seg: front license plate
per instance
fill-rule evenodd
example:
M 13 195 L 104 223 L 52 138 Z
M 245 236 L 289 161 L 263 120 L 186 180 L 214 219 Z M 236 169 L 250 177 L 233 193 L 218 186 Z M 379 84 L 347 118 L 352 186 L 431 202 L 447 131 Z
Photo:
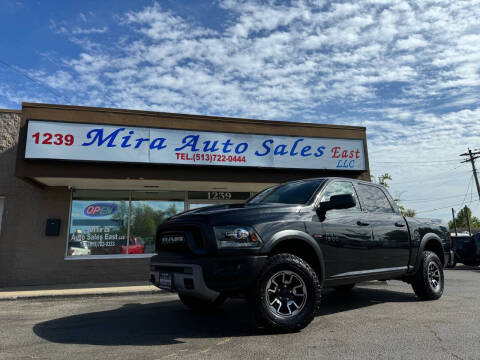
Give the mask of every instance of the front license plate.
M 173 288 L 173 283 L 172 279 L 173 277 L 171 273 L 166 273 L 160 272 L 159 274 L 159 278 L 158 287 L 159 287 L 166 290 L 172 290 Z

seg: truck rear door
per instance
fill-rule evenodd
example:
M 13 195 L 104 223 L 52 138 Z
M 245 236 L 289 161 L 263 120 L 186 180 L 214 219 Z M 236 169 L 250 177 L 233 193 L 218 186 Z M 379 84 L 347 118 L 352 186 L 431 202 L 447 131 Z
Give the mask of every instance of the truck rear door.
M 363 206 L 368 211 L 368 221 L 372 228 L 373 234 L 369 252 L 365 256 L 364 260 L 368 269 L 376 269 L 380 271 L 400 271 L 406 269 L 409 261 L 409 255 L 410 249 L 408 228 L 405 220 L 401 214 L 393 207 L 390 200 L 387 196 L 382 188 L 378 186 L 356 183 L 357 191 Z

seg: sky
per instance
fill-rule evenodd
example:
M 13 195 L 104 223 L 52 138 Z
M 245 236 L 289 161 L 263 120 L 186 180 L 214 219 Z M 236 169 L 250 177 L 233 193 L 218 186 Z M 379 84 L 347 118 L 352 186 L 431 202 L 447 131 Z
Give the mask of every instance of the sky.
M 194 0 L 134 1 L 72 1 L 0 0 L 0 108 L 19 109 L 22 102 L 42 102 L 274 120 L 364 126 L 367 130 L 369 159 L 372 175 L 391 174 L 390 191 L 406 207 L 417 211 L 417 216 L 450 219 L 452 207 L 458 210 L 467 203 L 480 218 L 480 201 L 476 190 L 470 163 L 461 163 L 461 154 L 480 147 L 480 0 L 430 1 L 367 0 L 363 1 L 236 1 L 228 0 L 206 1 Z

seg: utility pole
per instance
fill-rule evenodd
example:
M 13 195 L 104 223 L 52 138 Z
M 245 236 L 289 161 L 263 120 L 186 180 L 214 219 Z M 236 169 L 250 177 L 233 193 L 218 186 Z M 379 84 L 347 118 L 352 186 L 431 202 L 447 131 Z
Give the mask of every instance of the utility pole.
M 472 168 L 473 173 L 479 198 L 480 201 L 480 186 L 476 169 L 475 164 L 475 159 L 479 158 L 480 156 L 480 151 L 475 150 L 477 151 L 474 152 L 473 153 L 471 149 L 468 149 L 468 153 L 459 154 L 461 155 L 459 156 L 464 156 L 469 157 L 463 161 L 462 162 L 462 163 L 471 162 Z

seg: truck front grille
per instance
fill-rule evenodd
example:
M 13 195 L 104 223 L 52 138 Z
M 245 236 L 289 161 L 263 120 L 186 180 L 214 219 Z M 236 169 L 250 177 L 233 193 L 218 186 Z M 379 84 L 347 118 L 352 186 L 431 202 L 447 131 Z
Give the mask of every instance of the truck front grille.
M 171 225 L 173 226 L 162 227 L 158 229 L 156 240 L 156 246 L 157 252 L 183 252 L 201 250 L 205 248 L 205 244 L 201 229 L 196 226 L 179 226 Z M 183 238 L 183 241 L 179 240 Z

